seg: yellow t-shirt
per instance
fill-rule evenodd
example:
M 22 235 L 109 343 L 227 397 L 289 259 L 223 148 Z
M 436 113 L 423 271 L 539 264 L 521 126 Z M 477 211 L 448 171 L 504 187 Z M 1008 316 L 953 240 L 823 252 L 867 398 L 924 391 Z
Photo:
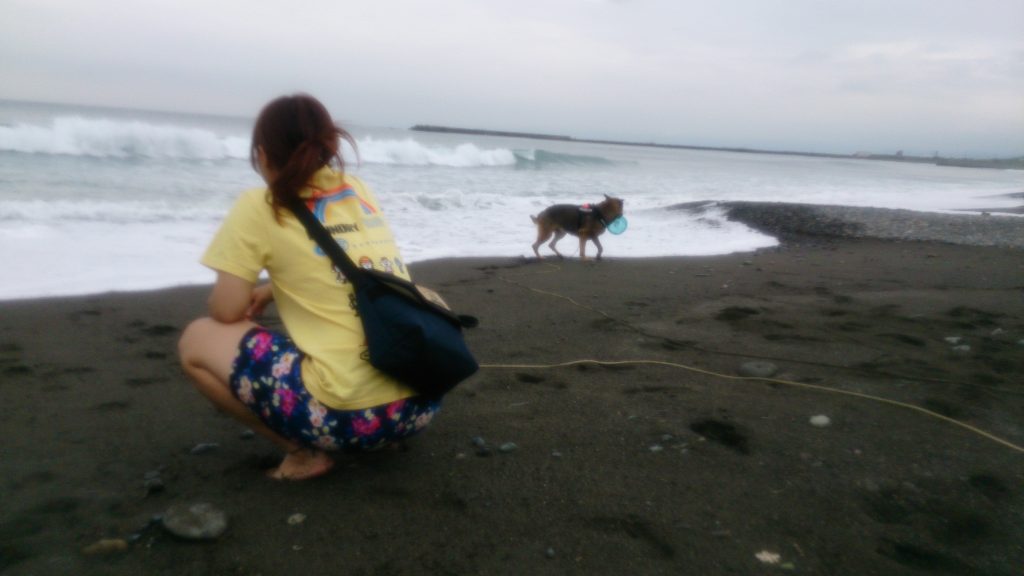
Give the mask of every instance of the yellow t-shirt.
M 412 390 L 380 372 L 370 365 L 361 321 L 356 314 L 353 288 L 339 273 L 335 273 L 330 262 L 291 212 L 282 209 L 280 224 L 276 222 L 266 187 L 245 191 L 234 206 L 202 258 L 202 264 L 255 283 L 264 268 L 269 273 L 275 302 L 282 320 L 290 336 L 306 356 L 302 366 L 304 384 L 312 396 L 322 403 L 335 409 L 350 410 L 372 407 L 415 395 Z M 409 280 L 409 275 L 390 230 L 370 190 L 354 177 L 341 174 L 325 167 L 315 174 L 308 188 L 301 193 L 308 206 L 357 265 L 387 271 Z

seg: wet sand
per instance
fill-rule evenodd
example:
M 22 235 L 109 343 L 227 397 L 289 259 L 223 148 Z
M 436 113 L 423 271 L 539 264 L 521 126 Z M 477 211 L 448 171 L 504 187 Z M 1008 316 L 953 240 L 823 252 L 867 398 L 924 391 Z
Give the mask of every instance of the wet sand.
M 431 429 L 400 451 L 342 458 L 332 475 L 307 483 L 277 484 L 262 475 L 279 458 L 272 447 L 213 410 L 187 383 L 176 364 L 175 342 L 183 326 L 203 312 L 208 287 L 0 303 L 0 385 L 7 405 L 0 423 L 0 570 L 5 574 L 704 574 L 1019 574 L 1024 564 L 1024 255 L 1020 249 L 864 239 L 795 238 L 776 249 L 727 256 L 638 259 L 617 258 L 610 241 L 604 262 L 459 259 L 414 265 L 416 280 L 440 290 L 458 311 L 481 319 L 466 335 L 484 368 L 452 393 Z M 228 530 L 216 540 L 196 543 L 176 539 L 150 520 L 175 505 L 207 502 L 228 514 Z M 730 379 L 749 361 L 773 364 L 774 381 Z M 102 539 L 126 539 L 127 549 L 87 556 L 81 549 Z M 517 367 L 586 360 L 672 363 L 580 364 L 563 367 Z M 936 416 L 954 419 L 1005 440 L 1010 446 Z M 811 425 L 812 416 L 828 416 L 827 426 Z M 874 397 L 926 408 L 924 413 Z

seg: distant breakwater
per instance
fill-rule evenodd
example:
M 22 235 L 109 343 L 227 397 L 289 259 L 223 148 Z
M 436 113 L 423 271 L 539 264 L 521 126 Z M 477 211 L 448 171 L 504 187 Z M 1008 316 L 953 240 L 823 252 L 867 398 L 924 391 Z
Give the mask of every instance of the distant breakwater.
M 922 212 L 900 209 L 760 202 L 693 202 L 671 206 L 669 210 L 683 210 L 698 214 L 712 207 L 725 209 L 728 219 L 741 222 L 757 230 L 783 239 L 808 236 L 854 238 L 871 238 L 902 241 L 934 241 L 960 245 L 993 246 L 1024 249 L 1024 217 L 1010 215 L 984 214 L 953 214 Z
M 521 132 L 462 128 L 431 125 L 415 125 L 409 130 L 426 132 L 460 134 L 561 141 L 583 143 L 675 149 L 780 155 L 863 160 L 878 160 L 933 164 L 942 166 L 1005 169 L 1024 169 L 1024 157 L 980 159 L 970 158 L 950 158 L 939 156 L 922 156 L 904 155 L 901 151 L 894 154 L 880 154 L 861 152 L 850 154 L 818 153 L 812 152 L 759 149 L 739 147 L 719 147 L 641 142 L 575 138 L 571 136 Z

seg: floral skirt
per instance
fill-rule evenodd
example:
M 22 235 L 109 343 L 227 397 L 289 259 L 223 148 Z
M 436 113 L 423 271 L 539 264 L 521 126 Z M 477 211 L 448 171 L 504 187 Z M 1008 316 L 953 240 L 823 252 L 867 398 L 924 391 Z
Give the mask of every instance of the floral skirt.
M 371 451 L 416 434 L 428 425 L 440 408 L 441 401 L 413 397 L 370 408 L 348 411 L 333 409 L 322 404 L 309 394 L 302 382 L 301 365 L 303 354 L 288 336 L 256 326 L 246 333 L 240 342 L 238 355 L 234 362 L 229 385 L 234 395 L 251 410 L 273 431 L 294 442 L 328 451 Z

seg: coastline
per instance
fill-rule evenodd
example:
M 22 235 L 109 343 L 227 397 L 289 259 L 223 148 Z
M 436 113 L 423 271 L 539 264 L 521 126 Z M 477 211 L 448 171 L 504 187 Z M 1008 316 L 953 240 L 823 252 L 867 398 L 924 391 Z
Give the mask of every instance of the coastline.
M 862 239 L 869 238 L 902 241 L 934 241 L 964 245 L 1024 248 L 1024 203 L 1024 193 L 1012 193 L 993 197 L 1012 200 L 1016 206 L 970 210 L 977 213 L 942 213 L 882 208 L 776 202 L 700 201 L 671 205 L 664 208 L 665 213 L 688 212 L 691 220 L 703 218 L 709 210 L 716 209 L 712 219 L 720 220 L 724 211 L 726 219 L 740 222 L 761 233 L 784 242 L 789 238 L 808 237 Z M 158 278 L 146 287 L 127 290 L 114 287 L 108 289 L 128 292 L 156 290 L 180 285 L 180 277 L 160 283 Z M 0 302 L 34 299 L 23 289 L 12 296 L 0 294 Z M 102 293 L 102 284 L 99 291 L 84 291 L 67 294 L 46 294 L 47 298 Z M 617 249 L 609 254 L 616 257 L 631 257 L 627 251 Z M 424 263 L 453 256 L 442 255 L 416 260 Z M 656 256 L 687 257 L 691 254 L 677 253 Z M 111 270 L 109 278 L 118 278 L 117 273 Z M 508 253 L 500 255 L 489 255 L 498 258 L 509 257 Z M 527 239 L 533 230 L 524 230 Z M 206 280 L 204 275 L 198 282 Z M 746 250 L 736 253 L 750 253 Z
M 274 450 L 210 408 L 180 375 L 173 347 L 182 327 L 203 311 L 208 286 L 0 303 L 0 371 L 6 398 L 0 506 L 0 568 L 7 574 L 272 574 L 293 571 L 412 574 L 423 573 L 753 573 L 789 565 L 799 573 L 918 575 L 922 569 L 957 574 L 1011 574 L 1023 563 L 1024 461 L 1020 452 L 932 415 L 831 389 L 907 403 L 1024 446 L 1022 250 L 946 243 L 791 235 L 777 249 L 710 257 L 609 258 L 600 263 L 512 258 L 441 259 L 411 265 L 417 281 L 440 290 L 457 311 L 481 318 L 466 337 L 485 368 L 450 394 L 439 419 L 404 451 L 341 458 L 333 475 L 305 484 L 274 484 L 261 475 L 277 458 Z M 214 542 L 181 542 L 149 522 L 175 504 L 206 502 L 227 513 L 229 530 Z M 497 365 L 547 365 L 582 359 L 659 361 L 700 369 L 643 363 L 510 368 Z M 732 380 L 748 362 L 771 363 L 776 381 Z M 81 550 L 101 539 L 126 539 L 126 549 L 87 556 Z M 494 448 L 488 457 L 475 454 L 475 436 Z M 808 422 L 821 414 L 830 420 L 823 428 Z M 146 488 L 155 473 L 162 488 Z

